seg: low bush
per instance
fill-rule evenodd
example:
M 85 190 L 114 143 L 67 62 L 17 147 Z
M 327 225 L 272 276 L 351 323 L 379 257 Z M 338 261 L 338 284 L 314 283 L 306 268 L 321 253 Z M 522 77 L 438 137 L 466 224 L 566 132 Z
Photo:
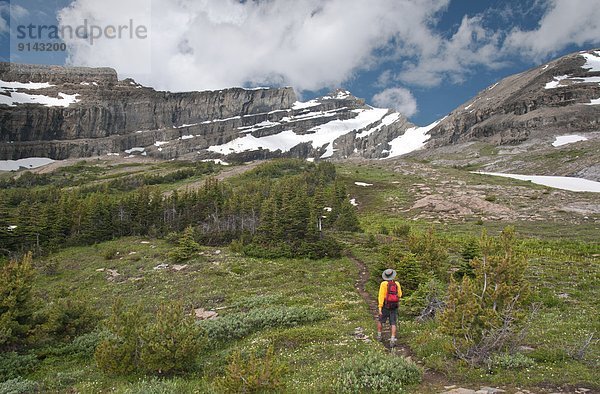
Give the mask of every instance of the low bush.
M 432 328 L 421 332 L 410 340 L 411 349 L 413 349 L 417 357 L 422 360 L 425 366 L 431 368 L 439 370 L 443 370 L 448 363 L 448 361 L 454 358 L 454 348 L 452 339 L 450 336 L 444 335 L 434 330 Z
M 231 339 L 238 339 L 266 328 L 291 327 L 322 320 L 328 317 L 327 313 L 322 310 L 310 307 L 294 307 L 275 306 L 258 309 L 253 309 L 246 313 L 238 313 L 227 315 L 215 320 L 207 320 L 202 322 L 201 325 L 207 332 L 210 341 L 221 341 Z
M 494 354 L 490 359 L 490 369 L 520 369 L 532 367 L 536 363 L 533 359 L 521 353 L 516 353 L 512 354 L 508 353 Z
M 118 302 L 113 308 L 113 312 L 107 323 L 109 334 L 96 348 L 95 357 L 98 366 L 105 372 L 124 375 L 132 373 L 165 374 L 170 375 L 178 373 L 193 371 L 196 367 L 196 359 L 205 347 L 206 341 L 202 328 L 195 324 L 193 317 L 185 313 L 183 307 L 180 303 L 167 304 L 161 305 L 153 318 L 149 319 L 141 313 L 139 309 L 126 309 Z
M 420 383 L 422 378 L 422 371 L 416 364 L 401 357 L 391 357 L 384 353 L 378 353 L 372 352 L 353 357 L 345 361 L 341 367 L 334 385 L 335 391 L 343 393 L 382 392 L 404 392 L 407 387 Z
M 22 376 L 33 371 L 39 362 L 34 354 L 26 354 L 22 355 L 15 352 L 7 352 L 5 353 L 0 353 L 0 381 L 4 381 L 10 379 L 14 379 L 20 376 Z
M 445 285 L 437 279 L 433 278 L 424 283 L 420 283 L 416 291 L 415 291 L 409 296 L 402 299 L 399 312 L 412 317 L 419 317 L 419 320 L 434 318 L 436 314 L 440 311 L 443 306 L 443 300 L 445 296 Z
M 285 389 L 282 379 L 287 369 L 285 365 L 274 355 L 273 347 L 269 347 L 264 356 L 259 356 L 255 355 L 245 356 L 239 351 L 234 352 L 229 358 L 225 375 L 214 382 L 218 392 L 232 393 L 280 392 Z
M 50 348 L 49 355 L 62 356 L 70 356 L 82 358 L 90 358 L 94 356 L 94 353 L 99 343 L 109 338 L 111 334 L 105 330 L 95 330 L 95 331 L 76 337 L 72 342 L 59 347 Z
M 39 391 L 38 390 L 39 386 L 37 382 L 22 378 L 19 377 L 14 379 L 8 380 L 4 382 L 0 383 L 0 394 L 27 394 Z
M 44 322 L 36 328 L 36 335 L 39 342 L 54 340 L 63 341 L 71 341 L 78 336 L 90 332 L 95 329 L 101 317 L 99 313 L 91 308 L 84 302 L 68 298 L 62 298 L 49 304 L 47 308 L 43 313 Z

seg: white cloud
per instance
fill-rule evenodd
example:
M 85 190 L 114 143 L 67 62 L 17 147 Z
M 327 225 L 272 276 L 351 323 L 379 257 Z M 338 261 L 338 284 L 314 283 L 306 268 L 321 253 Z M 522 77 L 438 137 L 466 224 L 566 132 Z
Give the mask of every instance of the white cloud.
M 362 71 L 375 69 L 384 63 L 393 65 L 383 72 L 376 84 L 381 89 L 398 85 L 433 87 L 445 82 L 460 83 L 480 68 L 499 69 L 516 55 L 528 60 L 553 53 L 570 45 L 600 42 L 600 0 L 556 0 L 548 2 L 537 30 L 490 30 L 488 23 L 492 18 L 503 18 L 500 11 L 488 10 L 482 14 L 465 16 L 449 37 L 437 30 L 437 23 L 451 0 L 381 0 L 369 2 L 362 0 L 271 0 L 257 1 L 221 0 L 104 0 L 74 0 L 70 6 L 60 12 L 61 24 L 78 25 L 85 17 L 100 25 L 115 24 L 132 19 L 137 22 L 148 23 L 150 38 L 144 42 L 127 40 L 101 40 L 92 45 L 80 40 L 69 40 L 69 64 L 89 66 L 108 66 L 116 68 L 121 77 L 132 77 L 145 85 L 176 91 L 216 89 L 234 86 L 257 85 L 291 85 L 299 91 L 338 87 Z
M 407 117 L 410 117 L 417 113 L 417 104 L 416 100 L 410 91 L 404 88 L 398 87 L 389 88 L 382 91 L 373 96 L 372 101 L 374 105 L 385 108 L 392 108 L 396 110 Z
M 600 0 L 553 0 L 549 4 L 545 14 L 540 21 L 536 29 L 532 30 L 513 29 L 505 40 L 504 46 L 506 51 L 518 52 L 523 55 L 539 60 L 555 53 L 573 44 L 580 46 L 587 44 L 592 44 L 600 42 Z
M 338 86 L 353 76 L 357 71 L 373 67 L 378 61 L 375 51 L 389 49 L 393 39 L 398 39 L 414 53 L 429 53 L 437 40 L 428 27 L 435 15 L 446 7 L 449 0 L 380 0 L 376 2 L 357 0 L 254 1 L 240 2 L 236 0 L 204 1 L 182 0 L 178 1 L 156 0 L 152 2 L 152 19 L 151 40 L 152 50 L 151 71 L 145 75 L 130 75 L 149 85 L 172 90 L 212 89 L 249 84 L 289 84 L 300 90 L 311 90 Z M 121 39 L 118 43 L 123 49 L 119 51 L 98 41 L 93 47 L 71 42 L 69 60 L 71 64 L 94 66 L 111 66 L 121 71 L 137 60 L 141 49 Z M 114 23 L 116 14 L 136 20 L 136 6 L 123 11 L 123 0 L 108 0 L 101 2 L 89 0 L 78 0 L 61 12 L 61 22 L 72 24 L 87 17 L 101 24 Z

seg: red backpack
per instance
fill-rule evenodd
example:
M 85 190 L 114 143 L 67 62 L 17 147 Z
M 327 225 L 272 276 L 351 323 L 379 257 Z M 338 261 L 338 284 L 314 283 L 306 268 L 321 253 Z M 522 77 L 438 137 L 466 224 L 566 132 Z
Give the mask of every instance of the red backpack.
M 391 280 L 393 281 L 388 281 L 388 285 L 387 292 L 385 299 L 384 306 L 388 309 L 397 309 L 398 307 L 399 300 L 398 293 L 398 287 L 395 281 Z

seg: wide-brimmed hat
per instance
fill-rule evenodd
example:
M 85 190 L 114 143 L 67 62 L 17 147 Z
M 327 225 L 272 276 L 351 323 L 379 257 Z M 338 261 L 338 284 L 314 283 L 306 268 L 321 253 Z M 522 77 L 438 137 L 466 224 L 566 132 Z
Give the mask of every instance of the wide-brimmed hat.
M 385 280 L 392 280 L 396 277 L 397 273 L 395 270 L 391 269 L 386 269 L 382 274 L 382 278 Z

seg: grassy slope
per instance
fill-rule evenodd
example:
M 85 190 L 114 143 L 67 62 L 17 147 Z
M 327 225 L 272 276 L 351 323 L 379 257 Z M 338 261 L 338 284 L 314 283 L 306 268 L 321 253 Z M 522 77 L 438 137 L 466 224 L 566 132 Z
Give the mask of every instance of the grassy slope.
M 210 355 L 204 362 L 204 375 L 170 381 L 167 389 L 188 392 L 209 390 L 207 381 L 220 374 L 227 356 L 232 349 L 255 350 L 274 343 L 276 351 L 289 367 L 286 383 L 291 392 L 322 391 L 328 387 L 341 360 L 351 355 L 382 346 L 355 340 L 353 334 L 356 327 L 365 327 L 367 335 L 373 333 L 374 325 L 367 308 L 353 288 L 357 275 L 355 264 L 346 259 L 317 261 L 295 260 L 257 260 L 234 254 L 226 248 L 206 248 L 181 271 L 153 269 L 166 261 L 169 247 L 164 241 L 126 238 L 87 247 L 69 248 L 35 263 L 40 273 L 36 283 L 36 291 L 47 300 L 66 294 L 88 301 L 106 315 L 114 298 L 121 297 L 129 304 L 141 304 L 150 310 L 161 300 L 182 299 L 188 307 L 219 308 L 221 314 L 232 313 L 240 299 L 265 296 L 266 302 L 323 307 L 332 316 L 325 321 L 295 328 L 266 330 L 227 345 Z M 490 376 L 486 371 L 465 369 L 455 365 L 446 369 L 450 382 L 513 384 L 531 386 L 542 383 L 556 385 L 582 383 L 600 385 L 594 369 L 599 363 L 600 351 L 597 345 L 588 351 L 585 364 L 565 356 L 565 351 L 578 344 L 586 333 L 600 332 L 597 319 L 599 292 L 599 254 L 596 225 L 574 225 L 550 222 L 532 223 L 516 223 L 517 231 L 529 237 L 522 246 L 530 255 L 530 276 L 541 295 L 539 300 L 543 305 L 526 340 L 541 361 L 530 371 L 501 371 Z M 425 229 L 430 223 L 411 220 L 406 210 L 416 199 L 408 190 L 415 183 L 436 187 L 426 173 L 402 176 L 377 163 L 363 166 L 344 164 L 338 169 L 351 195 L 358 199 L 361 222 L 367 233 L 378 233 L 383 224 L 390 230 L 397 224 L 410 223 L 413 229 Z M 62 390 L 73 387 L 80 392 L 108 391 L 133 392 L 163 387 L 161 382 L 104 376 L 90 360 L 49 357 L 30 378 L 47 383 L 47 387 Z M 463 240 L 478 235 L 484 226 L 493 234 L 509 223 L 487 222 L 479 225 L 475 217 L 461 223 L 445 223 L 438 226 L 455 260 Z M 148 170 L 164 174 L 174 169 L 174 163 L 114 167 L 105 173 L 89 170 L 92 174 L 86 181 L 110 179 L 131 171 Z M 365 234 L 345 237 L 357 255 L 374 269 L 382 260 L 377 251 L 365 246 L 367 238 Z M 508 185 L 515 181 L 501 178 L 485 179 L 456 169 L 436 169 L 463 178 L 467 182 L 489 182 L 498 185 Z M 404 342 L 415 343 L 414 338 L 432 327 L 407 321 L 400 326 Z M 187 179 L 163 188 L 180 187 L 199 179 Z M 120 275 L 109 281 L 108 269 L 116 270 Z M 354 181 L 373 183 L 371 187 L 355 186 Z M 541 191 L 545 189 L 524 182 L 525 187 Z M 374 295 L 376 279 L 367 286 Z M 436 365 L 433 359 L 424 359 L 426 365 Z M 423 386 L 414 391 L 430 390 Z
M 169 247 L 164 241 L 154 240 L 149 242 L 136 238 L 124 238 L 89 247 L 70 248 L 38 263 L 40 269 L 51 266 L 54 273 L 39 275 L 36 286 L 49 301 L 66 292 L 73 297 L 88 300 L 104 314 L 108 313 L 111 300 L 120 297 L 130 304 L 140 304 L 150 310 L 160 301 L 178 299 L 190 307 L 219 308 L 219 313 L 226 314 L 242 301 L 249 299 L 277 305 L 308 305 L 323 308 L 332 316 L 323 322 L 287 329 L 265 330 L 220 349 L 205 360 L 205 373 L 209 376 L 218 375 L 222 370 L 227 354 L 233 349 L 255 350 L 273 343 L 276 351 L 289 367 L 288 386 L 299 392 L 326 387 L 331 380 L 339 360 L 376 345 L 353 340 L 354 329 L 359 326 L 373 328 L 367 308 L 353 288 L 355 277 L 355 265 L 347 259 L 314 261 L 302 260 L 258 260 L 234 254 L 225 249 L 206 248 L 181 271 L 170 269 L 154 270 L 156 266 L 165 261 Z M 36 378 L 51 382 L 60 373 L 81 371 L 81 379 L 73 387 L 82 392 L 91 392 L 116 387 L 117 392 L 128 389 L 130 382 L 103 376 L 90 361 L 86 366 L 74 366 L 70 360 L 52 358 L 47 360 Z M 121 275 L 112 280 L 106 269 L 116 270 Z M 115 252 L 122 256 L 107 261 L 103 256 Z M 197 377 L 194 382 L 202 386 L 203 378 Z
M 479 369 L 466 369 L 457 365 L 449 368 L 443 367 L 451 380 L 501 384 L 534 385 L 552 384 L 556 385 L 584 383 L 599 386 L 600 382 L 596 370 L 600 364 L 600 347 L 597 343 L 589 348 L 584 363 L 573 359 L 566 354 L 581 345 L 587 335 L 600 332 L 600 321 L 593 316 L 598 316 L 600 293 L 600 245 L 598 241 L 598 225 L 594 223 L 576 225 L 562 222 L 477 222 L 475 218 L 468 218 L 466 222 L 447 222 L 437 225 L 437 230 L 447 243 L 453 261 L 459 262 L 460 245 L 467 239 L 479 236 L 484 227 L 491 234 L 495 234 L 508 225 L 514 225 L 521 236 L 525 237 L 519 248 L 528 255 L 529 266 L 528 275 L 538 295 L 536 301 L 541 304 L 541 309 L 532 322 L 530 331 L 525 339 L 526 345 L 536 348 L 530 356 L 539 361 L 533 368 L 516 371 L 501 371 L 491 374 Z M 399 175 L 383 165 L 357 165 L 347 164 L 340 169 L 351 195 L 359 201 L 361 223 L 368 232 L 379 233 L 383 225 L 388 231 L 399 225 L 409 224 L 413 231 L 423 230 L 431 225 L 427 222 L 411 220 L 410 215 L 415 213 L 391 208 L 398 205 L 409 209 L 415 199 L 408 190 L 413 184 L 419 183 L 435 189 L 436 184 L 425 176 L 415 175 Z M 367 245 L 366 236 L 362 242 L 355 242 L 354 252 L 373 268 L 378 267 L 383 257 Z M 477 179 L 476 175 L 454 169 L 437 168 L 438 172 L 452 176 L 458 176 L 469 184 L 483 181 L 508 185 L 513 183 L 500 178 Z M 406 321 L 400 329 L 409 343 L 423 331 L 430 330 L 431 326 Z M 404 242 L 399 238 L 379 235 L 380 242 Z M 374 184 L 368 187 L 354 185 L 355 180 Z M 373 282 L 366 288 L 374 294 L 377 288 Z M 534 190 L 541 189 L 536 185 L 521 183 Z M 440 366 L 431 361 L 430 366 Z

